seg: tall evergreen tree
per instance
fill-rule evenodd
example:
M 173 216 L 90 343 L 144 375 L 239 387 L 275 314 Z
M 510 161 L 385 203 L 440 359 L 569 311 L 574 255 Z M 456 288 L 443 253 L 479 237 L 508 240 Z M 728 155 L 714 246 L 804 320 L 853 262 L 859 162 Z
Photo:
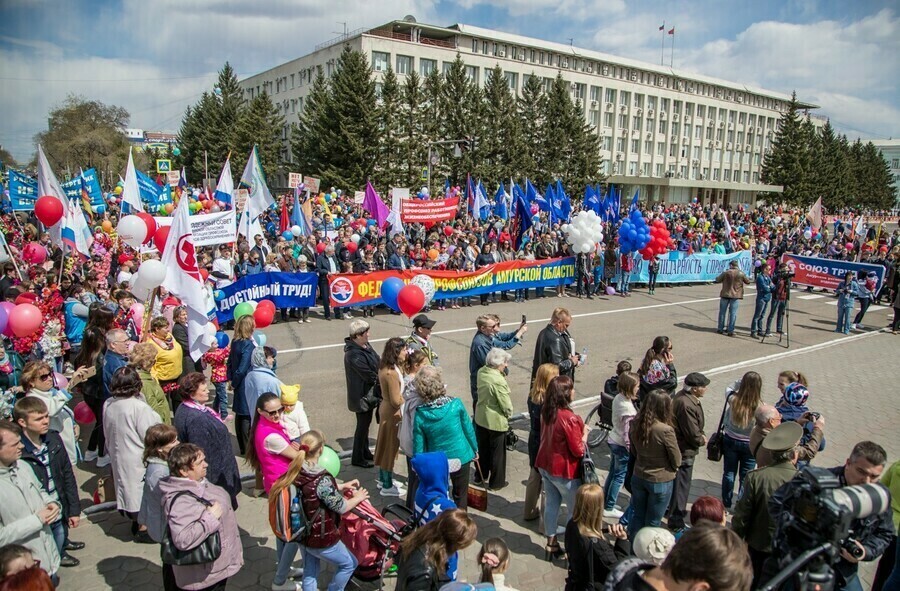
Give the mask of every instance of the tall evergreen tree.
M 375 86 L 370 66 L 364 54 L 351 48 L 347 44 L 338 60 L 336 71 L 331 80 L 331 98 L 327 103 L 325 111 L 332 132 L 318 139 L 328 146 L 324 175 L 325 185 L 344 187 L 350 190 L 363 187 L 368 179 L 373 176 L 377 157 L 379 130 Z
M 520 170 L 515 173 L 517 181 L 523 177 L 535 179 L 537 175 L 538 162 L 543 160 L 542 149 L 543 144 L 542 139 L 544 130 L 543 103 L 545 99 L 540 78 L 533 73 L 525 78 L 522 93 L 517 102 L 517 117 L 522 134 L 522 139 L 524 147 Z
M 542 143 L 543 145 L 538 163 L 538 181 L 543 185 L 557 178 L 565 180 L 574 152 L 571 139 L 576 135 L 584 119 L 577 116 L 574 111 L 568 82 L 563 79 L 560 72 L 554 80 L 543 103 L 543 120 L 552 123 L 547 125 L 543 131 Z
M 258 145 L 258 155 L 263 169 L 270 184 L 275 181 L 276 175 L 284 160 L 282 152 L 282 135 L 284 127 L 284 117 L 280 115 L 267 92 L 263 92 L 253 98 L 242 111 L 237 125 L 234 131 L 233 138 L 237 157 L 233 159 L 240 164 L 245 156 L 250 153 L 254 145 Z
M 480 126 L 477 118 L 479 113 L 478 104 L 480 98 L 476 87 L 466 74 L 465 65 L 458 53 L 445 75 L 443 85 L 442 100 L 443 132 L 447 140 L 463 139 L 477 137 Z M 478 148 L 471 149 L 464 150 L 460 158 L 451 157 L 445 159 L 451 180 L 461 183 L 465 183 L 466 173 L 477 174 L 475 167 Z
M 414 187 L 421 183 L 420 169 L 427 166 L 427 148 L 423 125 L 423 108 L 426 99 L 420 76 L 413 70 L 406 78 L 402 88 L 400 115 L 400 160 L 402 176 L 401 186 Z
M 832 210 L 846 205 L 848 198 L 852 195 L 851 186 L 851 172 L 847 148 L 835 134 L 831 122 L 827 120 L 818 139 L 817 148 L 812 159 L 813 166 L 812 173 L 816 192 L 823 197 L 823 202 L 825 206 Z
M 572 156 L 566 178 L 570 191 L 578 195 L 587 183 L 597 183 L 606 179 L 600 171 L 601 161 L 599 137 L 595 128 L 584 119 L 584 107 L 579 99 L 573 105 L 573 119 L 572 123 L 574 131 L 571 141 Z
M 784 186 L 784 192 L 780 195 L 772 195 L 776 199 L 794 205 L 804 205 L 808 192 L 806 186 L 808 179 L 808 170 L 806 162 L 807 154 L 801 120 L 798 114 L 799 107 L 795 92 L 794 91 L 787 110 L 781 117 L 773 143 L 762 164 L 761 178 L 764 183 Z
M 483 92 L 485 129 L 480 144 L 480 158 L 483 163 L 482 169 L 484 177 L 494 183 L 519 175 L 523 159 L 523 145 L 520 123 L 516 115 L 515 100 L 499 65 L 495 66 L 488 74 Z
M 317 72 L 311 89 L 305 100 L 305 104 L 293 129 L 291 146 L 294 158 L 303 174 L 318 178 L 323 174 L 327 164 L 327 155 L 323 138 L 328 138 L 330 131 L 330 127 L 327 114 L 331 97 L 327 81 L 321 68 L 317 68 Z
M 401 177 L 400 146 L 401 115 L 400 111 L 401 101 L 401 91 L 395 72 L 389 67 L 383 75 L 381 93 L 379 98 L 377 122 L 379 126 L 378 131 L 380 139 L 378 143 L 378 153 L 375 176 L 376 183 L 385 190 L 399 185 Z
M 422 122 L 423 147 L 428 158 L 428 144 L 445 139 L 443 109 L 443 78 L 435 68 L 424 78 L 423 89 Z M 437 146 L 433 146 L 431 152 L 432 159 L 437 163 L 431 166 L 432 184 L 433 188 L 442 187 L 444 178 L 449 174 L 447 158 L 451 151 Z
M 863 174 L 864 181 L 860 181 L 861 191 L 858 197 L 860 206 L 876 209 L 889 209 L 893 207 L 896 198 L 894 189 L 892 185 L 892 177 L 889 165 L 884 159 L 879 151 L 871 141 L 862 146 L 859 171 Z

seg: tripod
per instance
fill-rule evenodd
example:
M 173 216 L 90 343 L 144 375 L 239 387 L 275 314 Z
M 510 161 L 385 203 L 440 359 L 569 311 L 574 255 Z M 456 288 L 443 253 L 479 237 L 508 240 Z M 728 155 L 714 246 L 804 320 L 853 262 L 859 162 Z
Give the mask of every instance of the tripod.
M 790 348 L 790 301 L 789 297 L 784 300 L 784 325 L 785 330 L 783 333 L 779 333 L 778 343 L 781 344 L 786 337 L 786 348 Z M 767 330 L 761 338 L 760 342 L 764 343 L 770 334 Z

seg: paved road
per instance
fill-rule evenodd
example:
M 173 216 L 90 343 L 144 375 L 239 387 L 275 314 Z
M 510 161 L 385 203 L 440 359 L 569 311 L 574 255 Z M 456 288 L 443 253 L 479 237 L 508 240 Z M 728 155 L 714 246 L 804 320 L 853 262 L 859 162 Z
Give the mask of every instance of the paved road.
M 725 387 L 751 368 L 763 375 L 765 401 L 777 400 L 776 373 L 789 367 L 810 376 L 811 407 L 826 416 L 828 445 L 816 463 L 824 467 L 841 463 L 854 443 L 869 437 L 887 447 L 890 463 L 900 456 L 900 441 L 895 432 L 900 416 L 895 397 L 900 337 L 885 333 L 861 332 L 847 337 L 833 333 L 836 312 L 833 297 L 794 298 L 790 350 L 773 342 L 761 344 L 746 337 L 752 309 L 752 293 L 739 314 L 739 336 L 730 338 L 714 333 L 718 299 L 715 286 L 659 288 L 655 297 L 640 293 L 630 298 L 615 297 L 591 301 L 570 298 L 534 300 L 521 304 L 502 302 L 484 309 L 500 314 L 513 329 L 524 312 L 532 325 L 524 347 L 515 349 L 509 375 L 518 412 L 524 410 L 534 339 L 555 305 L 566 305 L 575 316 L 571 329 L 579 348 L 590 348 L 591 361 L 577 373 L 576 389 L 580 398 L 596 395 L 618 360 L 629 359 L 636 365 L 655 335 L 666 334 L 673 340 L 679 374 L 702 370 L 713 379 L 704 404 L 708 425 L 718 420 Z M 277 325 L 267 330 L 269 341 L 280 349 L 278 372 L 284 381 L 303 383 L 302 396 L 313 425 L 339 444 L 348 444 L 354 419 L 346 409 L 341 348 L 348 321 L 315 321 L 310 324 Z M 83 565 L 62 571 L 64 585 L 80 589 L 159 589 L 158 548 L 131 544 L 127 522 L 115 512 L 93 516 L 71 536 L 88 544 L 88 548 L 78 553 Z M 561 589 L 565 575 L 564 566 L 543 562 L 543 542 L 538 525 L 521 521 L 521 507 L 528 470 L 524 429 L 518 451 L 509 455 L 510 486 L 499 495 L 491 495 L 488 514 L 475 513 L 481 539 L 502 535 L 514 552 L 507 582 L 520 590 Z M 274 569 L 274 541 L 266 525 L 265 501 L 244 496 L 238 514 L 245 545 L 245 567 L 228 588 L 268 589 Z M 433 339 L 451 392 L 468 402 L 468 347 L 473 334 L 474 318 L 483 308 L 478 307 L 433 313 L 438 322 Z M 718 494 L 722 468 L 701 458 L 695 469 L 692 495 Z M 397 316 L 379 315 L 371 320 L 373 341 L 408 332 L 409 323 Z M 463 579 L 474 580 L 477 546 L 464 551 L 461 571 Z M 374 492 L 375 470 L 361 471 L 345 464 L 343 477 L 360 479 Z M 84 497 L 93 489 L 98 471 L 91 465 L 88 471 L 78 471 Z M 865 321 L 866 326 L 885 327 L 889 315 L 886 309 L 872 309 Z M 605 447 L 594 454 L 601 471 L 609 464 Z M 384 502 L 376 494 L 374 503 L 380 507 Z M 590 406 L 579 409 L 586 416 Z

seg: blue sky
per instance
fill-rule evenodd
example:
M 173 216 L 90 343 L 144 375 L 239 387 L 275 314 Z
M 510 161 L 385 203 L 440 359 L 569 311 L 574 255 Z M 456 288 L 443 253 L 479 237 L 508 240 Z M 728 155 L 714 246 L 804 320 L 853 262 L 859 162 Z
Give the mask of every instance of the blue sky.
M 227 59 L 243 77 L 304 54 L 342 30 L 376 26 L 412 13 L 419 21 L 447 26 L 458 22 L 556 41 L 658 64 L 660 51 L 659 25 L 676 28 L 675 67 L 786 93 L 796 89 L 802 99 L 823 106 L 817 113 L 831 118 L 836 128 L 854 138 L 900 137 L 900 5 L 889 0 L 849 2 L 807 0 L 743 2 L 717 0 L 460 0 L 381 0 L 377 2 L 342 0 L 153 0 L 149 2 L 105 0 L 2 0 L 0 10 L 0 143 L 22 161 L 34 154 L 33 135 L 45 128 L 48 111 L 71 93 L 125 107 L 131 114 L 131 127 L 177 131 L 184 109 L 212 86 L 217 71 Z

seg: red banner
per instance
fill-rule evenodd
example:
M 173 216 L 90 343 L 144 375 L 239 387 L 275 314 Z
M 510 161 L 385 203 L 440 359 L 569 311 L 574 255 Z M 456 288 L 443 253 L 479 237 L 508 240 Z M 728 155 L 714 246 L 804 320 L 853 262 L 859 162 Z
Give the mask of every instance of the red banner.
M 416 199 L 403 199 L 401 202 L 401 220 L 404 222 L 438 222 L 453 219 L 457 213 L 459 197 L 440 199 L 433 200 L 429 199 L 422 200 Z
M 403 271 L 389 270 L 358 274 L 333 274 L 328 276 L 331 306 L 338 307 L 381 303 L 381 284 L 390 277 L 398 277 L 407 283 L 417 275 L 427 275 L 435 281 L 435 300 L 448 298 L 470 296 L 499 291 L 565 285 L 574 282 L 575 270 L 574 257 L 561 258 L 533 261 L 514 260 L 489 265 L 474 271 L 407 270 Z

